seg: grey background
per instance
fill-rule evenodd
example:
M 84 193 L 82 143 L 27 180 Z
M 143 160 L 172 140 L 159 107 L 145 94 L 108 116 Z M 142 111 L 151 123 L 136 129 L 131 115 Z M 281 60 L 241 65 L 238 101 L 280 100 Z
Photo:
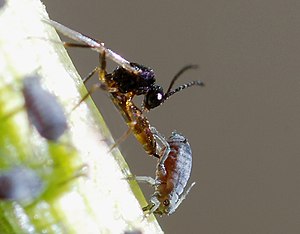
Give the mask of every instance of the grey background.
M 122 55 L 129 60 L 148 65 L 156 71 L 157 82 L 167 88 L 171 78 L 183 65 L 194 63 L 199 64 L 200 69 L 187 72 L 177 84 L 196 79 L 200 79 L 206 82 L 206 88 L 192 88 L 173 97 L 162 106 L 152 111 L 148 116 L 151 124 L 167 137 L 175 129 L 185 134 L 193 148 L 193 169 L 190 182 L 197 181 L 196 185 L 176 213 L 168 217 L 158 218 L 166 233 L 260 233 L 300 233 L 300 168 L 299 145 L 300 129 L 299 119 L 300 87 L 300 2 L 291 0 L 281 1 L 277 0 L 227 1 L 208 0 L 164 1 L 149 1 L 133 0 L 111 1 L 43 0 L 52 18 L 74 29 L 104 41 L 106 45 Z M 130 138 L 120 146 L 134 174 L 141 175 L 154 175 L 155 161 L 146 155 L 134 138 Z M 94 97 L 110 127 L 116 140 L 126 130 L 126 126 L 104 92 L 98 92 Z M 97 54 L 92 51 L 74 48 L 69 50 L 80 74 L 84 76 L 97 65 Z M 143 185 L 142 189 L 148 194 L 152 191 Z

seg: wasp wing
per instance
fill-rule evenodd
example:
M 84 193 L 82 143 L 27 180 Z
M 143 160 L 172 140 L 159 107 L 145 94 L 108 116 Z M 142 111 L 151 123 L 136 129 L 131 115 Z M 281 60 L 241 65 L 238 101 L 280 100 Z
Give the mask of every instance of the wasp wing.
M 96 40 L 90 37 L 78 32 L 71 29 L 55 21 L 48 19 L 43 18 L 42 21 L 54 27 L 57 31 L 61 33 L 67 37 L 72 39 L 78 42 L 88 45 L 91 49 L 100 53 L 105 53 L 105 56 L 109 58 L 125 69 L 135 74 L 140 74 L 140 71 L 135 68 L 131 65 L 129 61 L 128 61 L 118 54 L 109 49 L 104 46 L 104 43 L 99 42 Z

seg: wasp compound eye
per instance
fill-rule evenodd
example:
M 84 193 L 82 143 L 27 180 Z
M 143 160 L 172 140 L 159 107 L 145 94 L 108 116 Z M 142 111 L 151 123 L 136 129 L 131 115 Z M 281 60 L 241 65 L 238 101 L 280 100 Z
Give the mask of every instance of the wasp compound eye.
M 145 96 L 144 99 L 144 104 L 143 102 L 144 107 L 148 110 L 152 109 L 160 105 L 164 102 L 164 94 L 163 90 L 161 86 L 155 85 L 157 86 L 152 86 L 154 87 L 150 90 L 148 92 Z

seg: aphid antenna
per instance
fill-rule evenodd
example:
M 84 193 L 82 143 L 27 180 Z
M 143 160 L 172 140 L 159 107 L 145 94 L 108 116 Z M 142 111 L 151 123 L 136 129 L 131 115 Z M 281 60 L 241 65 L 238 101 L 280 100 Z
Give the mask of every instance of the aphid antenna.
M 111 50 L 105 47 L 103 43 L 96 40 L 83 34 L 73 30 L 55 21 L 49 19 L 43 18 L 42 21 L 52 26 L 58 31 L 67 37 L 68 37 L 78 42 L 80 42 L 86 45 L 86 46 L 80 44 L 72 43 L 67 43 L 65 44 L 70 46 L 77 47 L 87 47 L 100 53 L 105 53 L 107 58 L 109 58 L 125 69 L 137 75 L 141 74 L 141 71 L 132 66 L 129 61 L 128 61 L 118 54 Z
M 189 187 L 181 196 L 176 203 L 173 208 L 170 212 L 169 214 L 171 214 L 176 210 L 186 197 L 192 188 L 196 183 L 197 182 L 193 182 Z

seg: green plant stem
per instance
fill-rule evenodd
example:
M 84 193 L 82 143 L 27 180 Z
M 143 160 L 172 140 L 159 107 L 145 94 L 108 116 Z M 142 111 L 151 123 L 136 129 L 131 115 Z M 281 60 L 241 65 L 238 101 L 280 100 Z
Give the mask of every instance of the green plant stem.
M 21 81 L 26 75 L 35 74 L 40 75 L 43 87 L 56 95 L 59 101 L 63 106 L 68 119 L 69 129 L 56 144 L 43 139 L 29 123 L 25 110 L 18 111 L 6 120 L 0 122 L 0 169 L 10 168 L 16 165 L 23 165 L 35 170 L 44 182 L 45 188 L 41 196 L 28 205 L 21 202 L 0 201 L 0 233 L 6 234 L 35 233 L 121 233 L 130 230 L 140 230 L 144 233 L 163 233 L 153 215 L 145 219 L 141 207 L 147 204 L 137 184 L 133 181 L 129 182 L 123 179 L 131 174 L 118 149 L 109 152 L 109 147 L 113 143 L 112 138 L 103 120 L 95 106 L 89 98 L 74 111 L 72 109 L 86 92 L 81 80 L 62 45 L 50 41 L 59 40 L 55 30 L 40 20 L 44 17 L 48 17 L 44 7 L 39 0 L 7 0 L 5 4 L 0 10 L 0 119 L 7 115 L 23 104 Z

